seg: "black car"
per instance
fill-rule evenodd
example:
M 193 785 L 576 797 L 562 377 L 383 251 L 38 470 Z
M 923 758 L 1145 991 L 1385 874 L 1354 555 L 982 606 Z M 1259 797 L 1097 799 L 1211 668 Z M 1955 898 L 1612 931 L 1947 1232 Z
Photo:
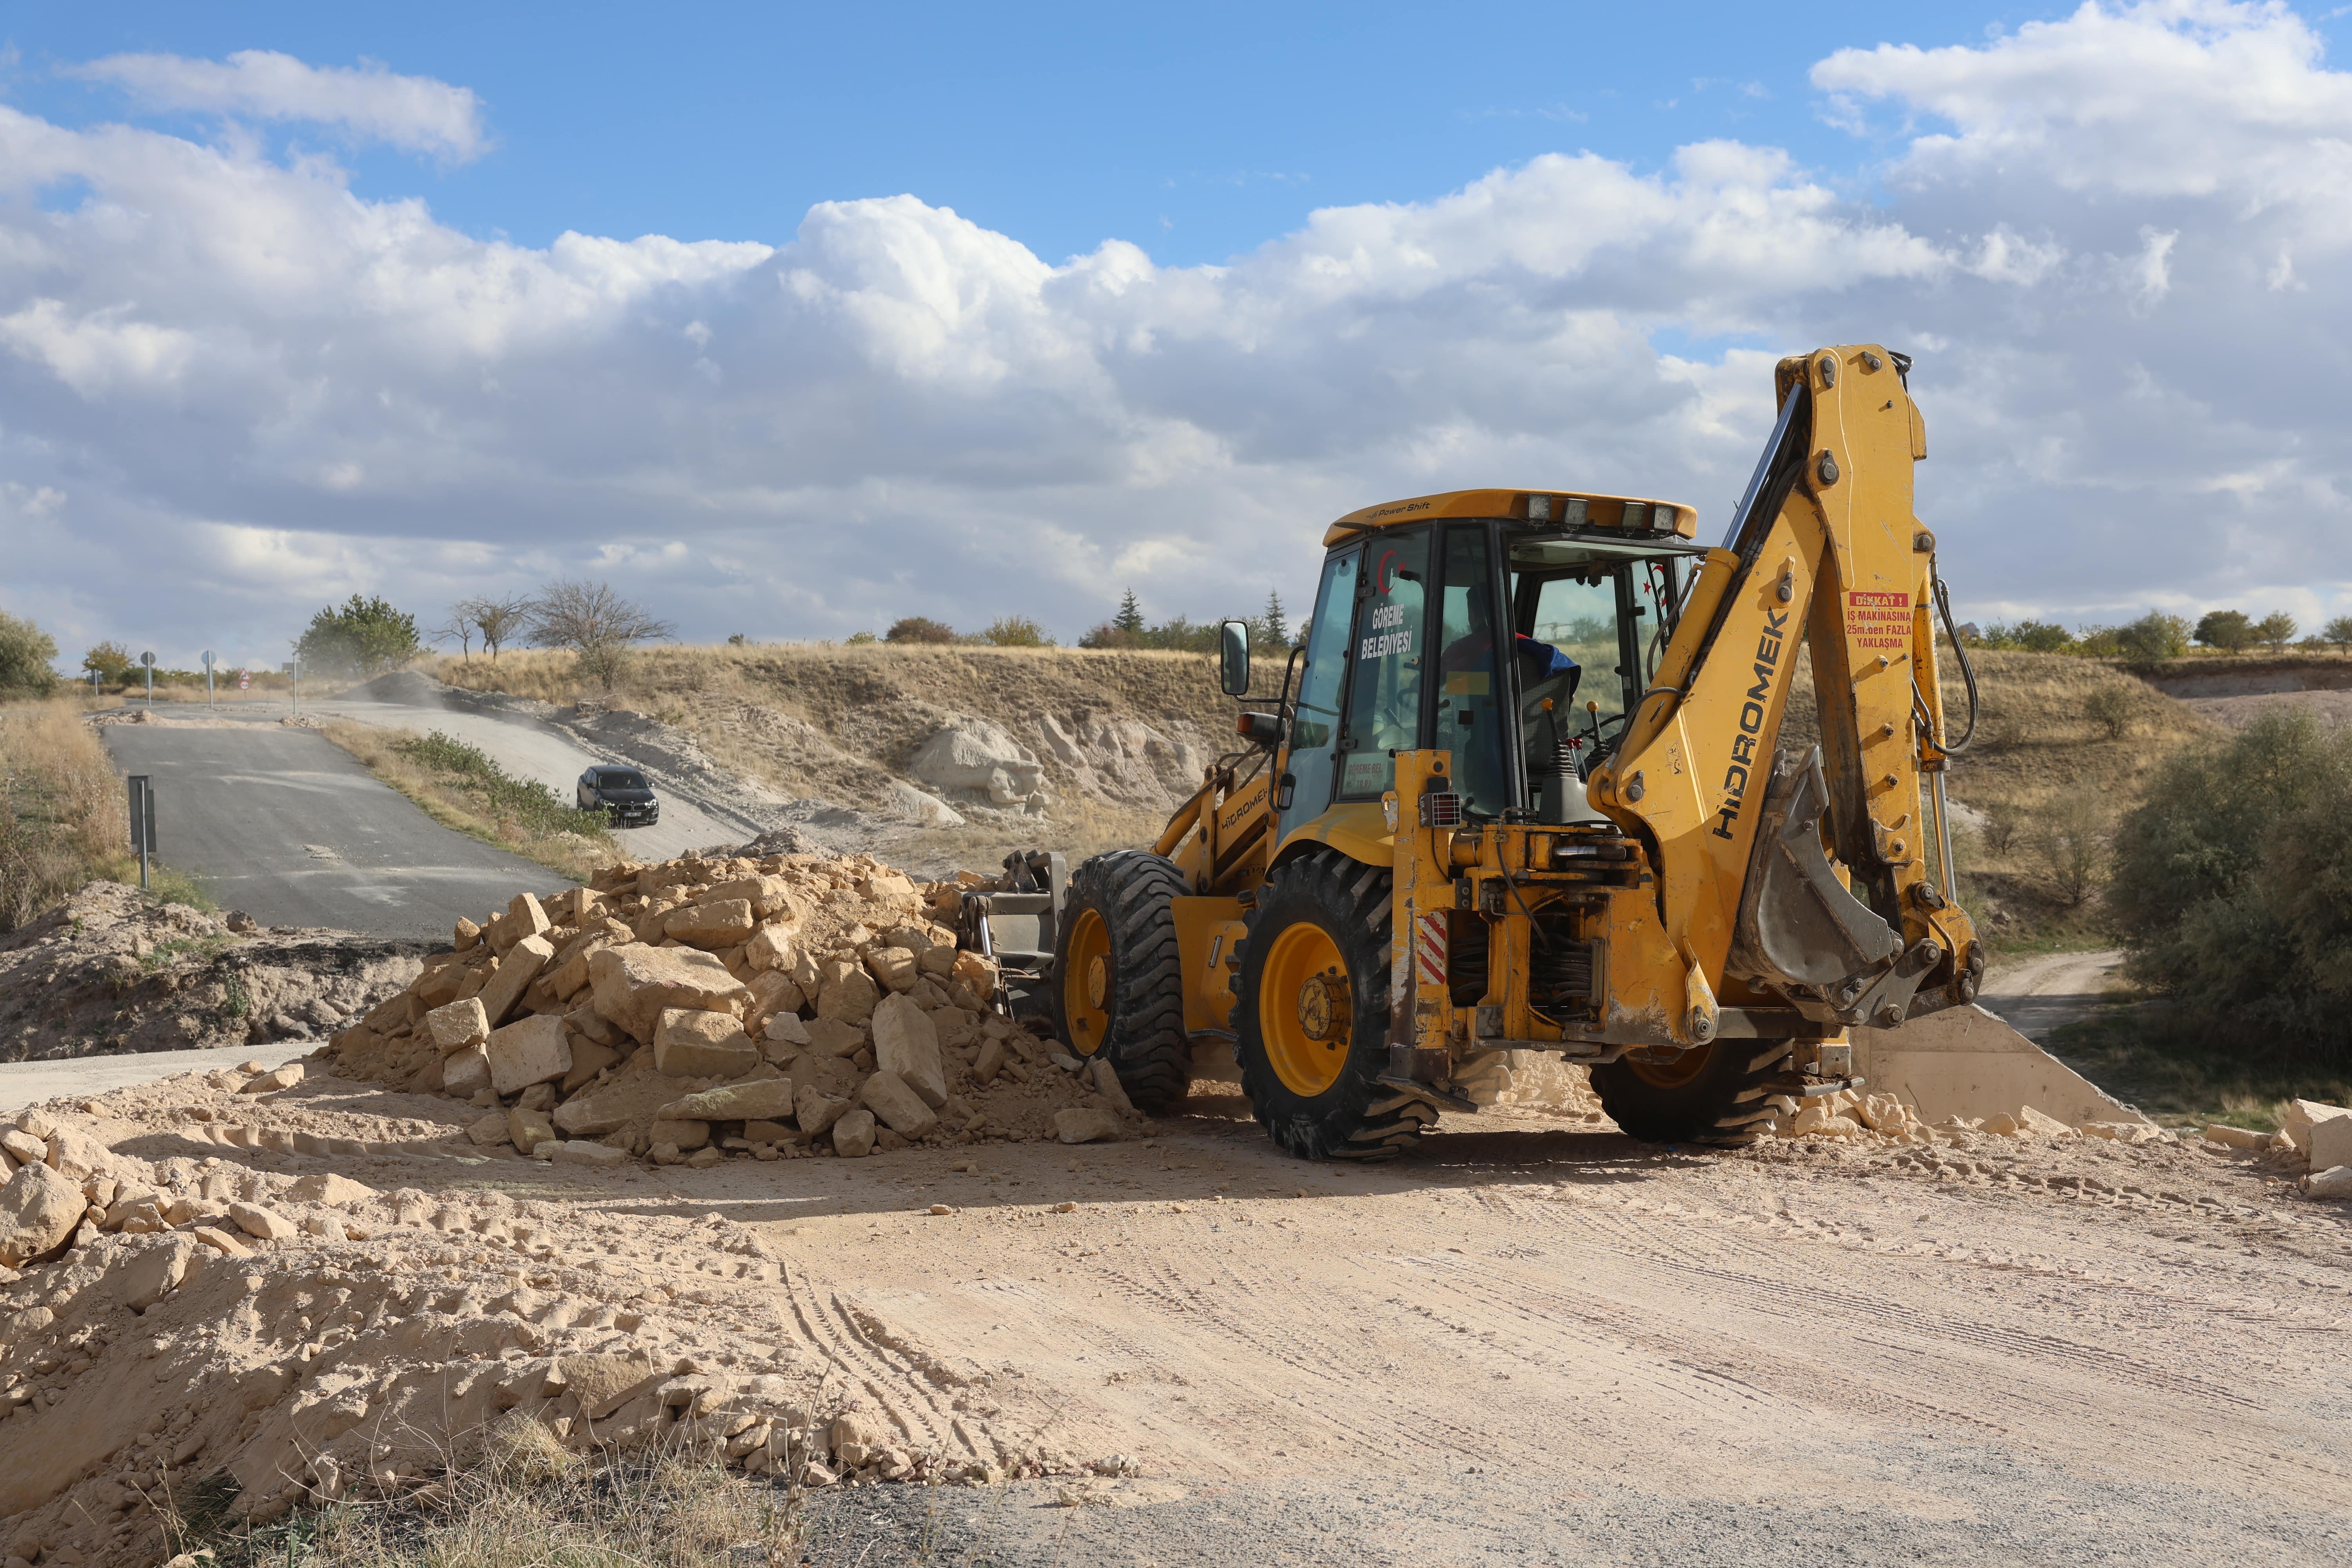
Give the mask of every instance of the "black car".
M 614 826 L 646 826 L 658 822 L 659 805 L 645 776 L 635 769 L 620 766 L 590 767 L 580 776 L 575 788 L 575 805 L 583 811 L 604 810 Z

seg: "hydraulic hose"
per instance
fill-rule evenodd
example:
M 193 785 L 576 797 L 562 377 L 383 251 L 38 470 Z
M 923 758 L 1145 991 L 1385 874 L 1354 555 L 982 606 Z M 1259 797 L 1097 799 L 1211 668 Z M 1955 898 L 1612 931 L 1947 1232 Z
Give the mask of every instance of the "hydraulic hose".
M 1944 742 L 1942 750 L 1956 754 L 1965 750 L 1972 738 L 1979 721 L 1980 702 L 1977 680 L 1965 647 L 1956 630 L 1949 606 L 1948 586 L 1938 574 L 1934 574 L 1931 563 L 1932 588 L 1939 616 L 1960 668 L 1969 700 L 1969 721 L 1966 731 L 1957 740 Z

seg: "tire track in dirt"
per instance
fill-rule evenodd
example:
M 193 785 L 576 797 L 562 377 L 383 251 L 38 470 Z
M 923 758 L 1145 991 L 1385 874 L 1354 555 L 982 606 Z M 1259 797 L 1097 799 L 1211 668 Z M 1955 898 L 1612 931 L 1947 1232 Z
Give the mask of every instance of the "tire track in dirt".
M 868 1246 L 843 1249 L 814 1289 L 854 1304 L 878 1302 L 905 1358 L 868 1341 L 835 1351 L 877 1385 L 920 1373 L 920 1360 L 992 1373 L 1000 1422 L 1077 1456 L 1136 1453 L 1152 1474 L 1253 1486 L 1290 1477 L 1416 1478 L 1433 1487 L 1470 1472 L 1600 1476 L 1733 1500 L 1776 1494 L 1887 1499 L 1872 1468 L 1885 1445 L 1945 1444 L 2048 1473 L 2126 1474 L 2145 1488 L 2220 1487 L 2301 1507 L 2352 1504 L 2352 1436 L 2329 1421 L 2323 1378 L 2352 1366 L 2339 1270 L 2323 1256 L 2342 1226 L 2242 1201 L 2260 1190 L 2178 1152 L 2081 1152 L 2009 1145 L 1952 1151 L 1948 1167 L 1894 1167 L 1889 1152 L 1811 1158 L 1628 1159 L 1613 1134 L 1561 1137 L 1538 1122 L 1534 1174 L 1499 1173 L 1510 1141 L 1480 1133 L 1483 1156 L 1303 1184 L 1337 1193 L 1302 1201 L 1272 1196 L 1301 1180 L 1246 1141 L 1163 1131 L 1169 1153 L 1088 1153 L 1109 1185 L 1041 1235 L 1033 1215 L 972 1214 L 923 1236 L 939 1258 Z M 1946 1519 L 1933 1465 L 1900 1476 L 1901 1506 Z M 2094 1172 L 2116 1188 L 2089 1202 L 2072 1185 Z

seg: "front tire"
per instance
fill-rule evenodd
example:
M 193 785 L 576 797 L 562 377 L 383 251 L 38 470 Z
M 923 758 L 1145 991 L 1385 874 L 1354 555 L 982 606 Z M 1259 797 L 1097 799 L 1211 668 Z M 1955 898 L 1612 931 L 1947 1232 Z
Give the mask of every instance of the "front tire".
M 1391 874 L 1327 849 L 1287 863 L 1272 873 L 1250 912 L 1234 1014 L 1243 1086 L 1256 1117 L 1280 1149 L 1301 1159 L 1386 1160 L 1412 1147 L 1435 1111 L 1424 1100 L 1376 1081 L 1387 1066 L 1391 912 Z
M 1176 866 L 1163 856 L 1120 849 L 1081 863 L 1070 880 L 1049 988 L 1057 1036 L 1082 1062 L 1101 1056 L 1110 1063 L 1131 1103 L 1147 1114 L 1160 1115 L 1188 1093 L 1191 1044 L 1186 1027 L 1181 966 L 1171 900 L 1190 891 Z
M 1625 1058 L 1591 1069 L 1591 1082 L 1605 1110 L 1627 1135 L 1647 1142 L 1742 1146 L 1762 1138 L 1773 1111 L 1771 1080 L 1780 1075 L 1795 1047 L 1791 1040 L 1718 1039 L 1708 1046 L 1685 1052 L 1671 1063 L 1650 1064 Z

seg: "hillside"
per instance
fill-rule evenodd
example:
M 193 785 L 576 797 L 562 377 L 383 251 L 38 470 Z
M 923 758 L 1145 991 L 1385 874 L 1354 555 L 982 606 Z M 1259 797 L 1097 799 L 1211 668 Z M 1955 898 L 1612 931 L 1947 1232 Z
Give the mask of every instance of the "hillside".
M 453 685 L 545 701 L 616 744 L 638 732 L 793 803 L 783 815 L 838 842 L 846 837 L 923 866 L 992 866 L 1013 847 L 1058 847 L 1076 855 L 1150 838 L 1224 744 L 1235 705 L 1218 692 L 1209 658 L 1149 651 L 796 645 L 653 647 L 634 655 L 622 685 L 608 693 L 575 682 L 568 655 L 509 652 L 496 661 L 443 659 L 432 672 Z M 2218 731 L 2208 719 L 2114 665 L 2072 657 L 1982 651 L 1973 654 L 1983 701 L 1976 739 L 1950 773 L 1950 797 L 1962 807 L 1961 860 L 1998 926 L 2043 922 L 2068 901 L 2047 887 L 2053 831 L 2098 837 L 2175 749 L 2210 742 Z M 1801 745 L 1817 732 L 1810 666 L 1800 668 L 1786 738 Z M 1947 668 L 1946 700 L 1956 727 L 1967 710 L 1956 669 Z M 1260 661 L 1257 684 L 1268 697 L 1280 685 L 1279 665 Z M 959 736 L 962 764 L 939 756 L 942 734 Z M 2093 716 L 2103 700 L 2114 722 Z
M 627 710 L 686 737 L 707 763 L 801 805 L 785 814 L 829 837 L 884 847 L 910 865 L 991 866 L 1014 847 L 1050 847 L 1082 854 L 1151 837 L 1228 742 L 1237 705 L 1217 690 L 1213 661 L 1202 656 L 1150 651 L 796 645 L 652 647 L 633 655 L 622 684 L 609 692 L 573 680 L 569 655 L 509 652 L 496 661 L 442 659 L 429 672 L 452 685 L 533 699 L 588 718 L 593 730 L 610 731 Z M 1280 684 L 1280 666 L 1259 663 L 1256 685 L 1270 695 Z

